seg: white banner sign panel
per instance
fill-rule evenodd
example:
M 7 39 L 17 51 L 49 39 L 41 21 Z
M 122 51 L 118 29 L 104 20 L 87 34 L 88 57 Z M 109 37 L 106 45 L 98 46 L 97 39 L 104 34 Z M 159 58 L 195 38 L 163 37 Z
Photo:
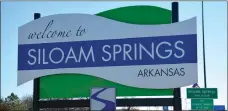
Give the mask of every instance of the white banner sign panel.
M 196 18 L 176 23 L 159 25 L 137 25 L 120 22 L 95 15 L 81 14 L 59 14 L 40 18 L 19 27 L 18 61 L 18 85 L 19 85 L 39 77 L 56 74 L 70 73 L 75 74 L 83 74 L 100 78 L 128 86 L 142 88 L 152 88 L 156 89 L 175 88 L 190 85 L 198 82 L 197 71 L 197 41 Z

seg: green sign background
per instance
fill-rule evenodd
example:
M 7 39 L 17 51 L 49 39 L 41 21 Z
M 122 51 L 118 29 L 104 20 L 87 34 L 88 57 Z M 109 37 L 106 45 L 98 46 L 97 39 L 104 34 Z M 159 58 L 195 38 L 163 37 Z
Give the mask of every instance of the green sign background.
M 213 99 L 192 99 L 191 102 L 191 109 L 194 110 L 213 110 L 214 106 Z
M 146 89 L 131 87 L 109 81 L 104 79 L 86 75 L 80 74 L 57 74 L 59 75 L 54 75 L 42 77 L 40 79 L 40 98 L 42 99 L 53 98 L 66 98 L 85 97 L 89 97 L 90 93 L 90 89 L 93 87 L 115 87 L 117 92 L 117 96 L 166 96 L 173 95 L 173 89 Z M 127 7 L 123 7 L 106 11 L 96 14 L 96 15 L 108 18 L 114 20 L 127 23 L 136 24 L 151 24 L 167 24 L 171 23 L 171 11 L 169 10 L 158 7 L 150 6 L 131 6 Z
M 187 98 L 210 98 L 217 99 L 218 97 L 217 88 L 187 88 Z

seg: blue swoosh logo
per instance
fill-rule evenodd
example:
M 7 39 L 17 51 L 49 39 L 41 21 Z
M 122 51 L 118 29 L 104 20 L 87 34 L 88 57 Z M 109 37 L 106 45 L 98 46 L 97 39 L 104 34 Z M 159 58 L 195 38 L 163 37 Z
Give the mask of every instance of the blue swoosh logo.
M 111 101 L 107 100 L 97 97 L 99 94 L 108 89 L 106 88 L 104 88 L 99 91 L 95 93 L 90 97 L 95 100 L 105 104 L 105 107 L 101 110 L 104 111 L 114 111 L 115 109 L 115 103 Z

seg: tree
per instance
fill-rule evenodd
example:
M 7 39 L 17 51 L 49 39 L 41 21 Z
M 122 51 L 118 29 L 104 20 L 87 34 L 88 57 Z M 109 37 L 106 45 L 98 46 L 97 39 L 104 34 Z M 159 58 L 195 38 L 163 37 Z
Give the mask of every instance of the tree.
M 0 111 L 10 111 L 10 110 L 6 104 L 4 103 L 0 103 Z
M 4 99 L 2 97 L 0 100 L 0 104 L 4 102 Z
M 9 111 L 10 110 L 5 102 L 3 98 L 1 98 L 0 101 L 0 111 Z
M 15 110 L 25 110 L 23 104 L 22 106 L 21 101 L 17 95 L 13 93 L 10 94 L 10 95 L 5 98 L 5 103 L 9 109 L 14 111 Z
M 11 102 L 17 100 L 19 100 L 19 97 L 13 93 L 12 92 L 9 96 L 8 95 L 6 99 L 5 97 L 5 102 Z
M 21 99 L 22 105 L 24 106 L 24 110 L 25 109 L 28 111 L 28 110 L 32 110 L 33 106 L 33 97 L 30 95 L 29 95 L 22 97 L 22 101 Z

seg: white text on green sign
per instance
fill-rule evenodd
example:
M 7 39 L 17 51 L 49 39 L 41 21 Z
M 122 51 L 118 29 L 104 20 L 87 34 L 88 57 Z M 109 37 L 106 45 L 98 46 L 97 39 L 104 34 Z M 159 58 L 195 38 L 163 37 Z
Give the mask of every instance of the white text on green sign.
M 217 92 L 217 88 L 187 88 L 187 98 L 210 98 L 217 99 L 218 97 Z

